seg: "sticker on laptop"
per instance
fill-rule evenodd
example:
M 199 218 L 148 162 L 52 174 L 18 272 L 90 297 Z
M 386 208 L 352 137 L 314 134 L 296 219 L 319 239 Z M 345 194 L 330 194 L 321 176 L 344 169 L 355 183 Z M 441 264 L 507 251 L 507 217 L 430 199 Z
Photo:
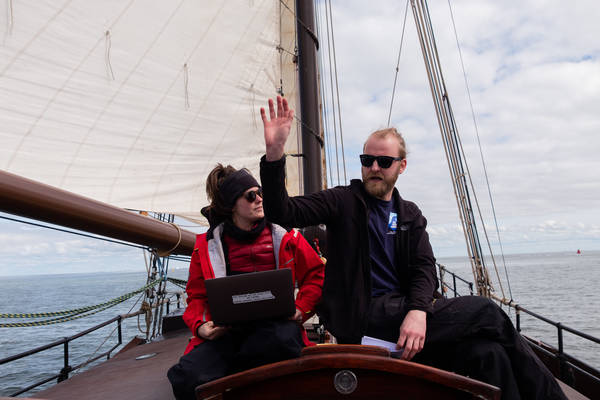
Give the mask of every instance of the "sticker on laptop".
M 242 294 L 238 295 L 232 295 L 233 304 L 239 304 L 256 302 L 260 301 L 271 300 L 275 299 L 275 297 L 270 290 L 268 291 L 263 291 L 259 292 Z

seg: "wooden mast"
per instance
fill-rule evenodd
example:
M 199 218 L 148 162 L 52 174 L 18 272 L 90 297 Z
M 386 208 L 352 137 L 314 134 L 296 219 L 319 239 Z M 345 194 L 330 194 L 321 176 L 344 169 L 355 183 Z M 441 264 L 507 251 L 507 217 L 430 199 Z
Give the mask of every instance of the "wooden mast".
M 320 135 L 319 104 L 319 95 L 317 81 L 318 74 L 316 52 L 318 48 L 318 40 L 315 34 L 314 9 L 313 1 L 296 0 L 296 27 L 298 46 L 298 64 L 301 125 L 303 166 L 303 181 L 304 195 L 322 190 L 321 148 L 323 144 Z

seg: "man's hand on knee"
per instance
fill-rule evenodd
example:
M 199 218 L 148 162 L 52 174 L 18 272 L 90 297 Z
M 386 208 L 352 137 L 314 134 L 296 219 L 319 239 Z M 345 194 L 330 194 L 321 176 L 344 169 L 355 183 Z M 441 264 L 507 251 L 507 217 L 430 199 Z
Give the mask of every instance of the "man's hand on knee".
M 410 360 L 419 352 L 423 349 L 426 332 L 426 312 L 419 310 L 412 310 L 407 313 L 400 327 L 400 335 L 397 343 L 397 347 L 404 350 L 401 357 L 404 360 Z

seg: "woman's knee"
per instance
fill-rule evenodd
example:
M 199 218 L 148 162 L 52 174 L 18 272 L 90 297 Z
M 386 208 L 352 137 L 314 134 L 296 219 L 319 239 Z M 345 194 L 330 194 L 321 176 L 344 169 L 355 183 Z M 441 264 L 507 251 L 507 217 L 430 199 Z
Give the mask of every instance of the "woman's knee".
M 273 345 L 285 349 L 290 349 L 295 352 L 299 353 L 303 345 L 301 330 L 301 327 L 295 321 L 284 321 L 276 325 L 272 340 Z

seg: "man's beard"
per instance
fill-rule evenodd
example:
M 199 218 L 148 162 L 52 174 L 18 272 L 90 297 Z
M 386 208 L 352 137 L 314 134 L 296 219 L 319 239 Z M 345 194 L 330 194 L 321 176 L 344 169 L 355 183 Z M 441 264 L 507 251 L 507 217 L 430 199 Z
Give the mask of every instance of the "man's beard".
M 372 174 L 366 175 L 363 171 L 362 178 L 365 189 L 371 196 L 382 199 L 386 194 L 390 193 L 393 189 L 399 174 L 397 173 L 392 176 L 387 178 L 380 174 Z M 382 180 L 371 179 L 367 179 L 370 177 L 378 177 Z

